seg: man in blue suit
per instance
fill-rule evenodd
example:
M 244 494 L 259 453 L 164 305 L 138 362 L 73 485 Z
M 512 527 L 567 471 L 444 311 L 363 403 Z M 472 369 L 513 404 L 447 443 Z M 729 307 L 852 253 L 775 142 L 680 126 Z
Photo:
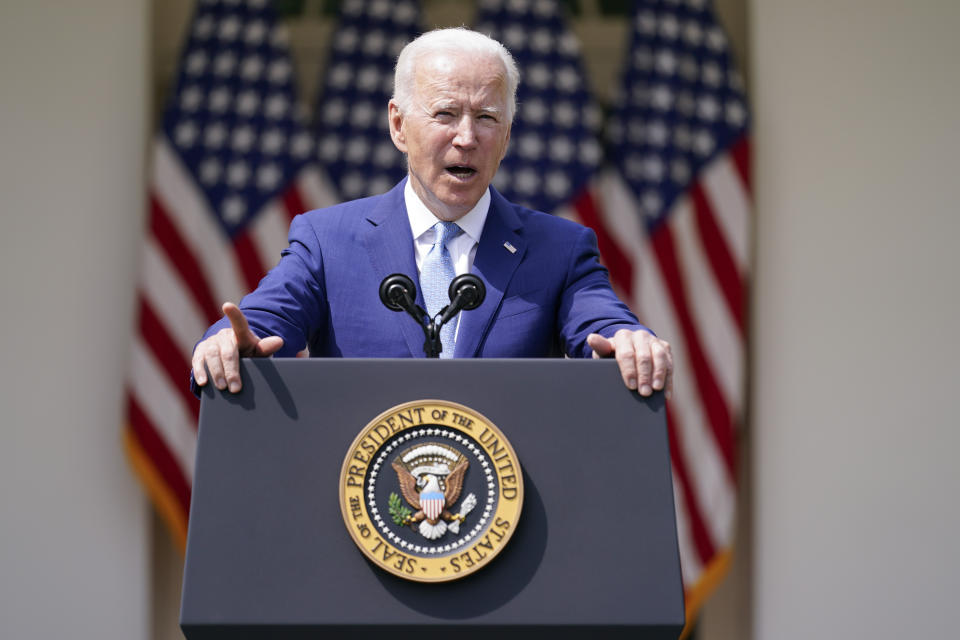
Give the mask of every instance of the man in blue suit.
M 408 44 L 398 57 L 394 95 L 387 108 L 392 141 L 407 157 L 408 177 L 385 194 L 306 213 L 294 219 L 281 261 L 238 306 L 225 303 L 225 318 L 210 327 L 193 353 L 193 378 L 200 387 L 211 379 L 218 389 L 240 390 L 239 356 L 293 355 L 308 346 L 311 356 L 354 357 L 417 357 L 423 355 L 424 333 L 411 319 L 398 317 L 379 302 L 379 284 L 386 275 L 403 272 L 429 288 L 426 274 L 441 265 L 452 273 L 473 273 L 484 281 L 488 295 L 478 308 L 461 314 L 446 340 L 441 357 L 616 357 L 625 384 L 646 396 L 659 389 L 671 390 L 673 362 L 669 344 L 653 336 L 612 292 L 606 271 L 599 263 L 594 232 L 574 223 L 512 204 L 489 186 L 508 147 L 519 75 L 512 57 L 500 43 L 466 28 L 431 31 Z M 417 302 L 433 316 L 439 308 L 419 292 Z

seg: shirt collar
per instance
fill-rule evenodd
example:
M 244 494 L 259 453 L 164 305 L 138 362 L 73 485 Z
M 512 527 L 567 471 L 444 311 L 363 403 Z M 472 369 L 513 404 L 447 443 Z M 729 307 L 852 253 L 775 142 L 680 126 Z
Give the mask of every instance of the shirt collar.
M 412 188 L 409 178 L 404 189 L 404 198 L 413 238 L 417 239 L 432 228 L 439 220 L 426 206 Z M 475 206 L 456 222 L 463 232 L 472 239 L 474 243 L 478 244 L 492 200 L 489 186 Z

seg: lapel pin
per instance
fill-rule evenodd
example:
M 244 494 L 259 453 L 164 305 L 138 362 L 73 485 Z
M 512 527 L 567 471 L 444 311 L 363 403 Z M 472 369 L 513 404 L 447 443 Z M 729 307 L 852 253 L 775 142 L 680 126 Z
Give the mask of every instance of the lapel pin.
M 508 241 L 504 242 L 504 246 L 511 254 L 516 253 L 517 249 Z

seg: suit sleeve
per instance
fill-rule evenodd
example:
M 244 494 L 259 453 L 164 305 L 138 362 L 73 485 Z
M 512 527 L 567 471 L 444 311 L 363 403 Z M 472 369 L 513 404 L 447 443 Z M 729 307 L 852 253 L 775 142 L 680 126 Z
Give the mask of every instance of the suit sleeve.
M 324 278 L 322 251 L 315 232 L 311 224 L 301 215 L 293 219 L 288 237 L 289 245 L 282 253 L 280 261 L 260 282 L 255 290 L 243 298 L 239 304 L 252 330 L 260 337 L 279 336 L 285 341 L 277 356 L 292 356 L 303 350 L 313 333 L 324 328 L 328 318 L 323 284 Z M 229 321 L 223 317 L 203 334 L 202 340 L 229 326 Z
M 652 331 L 641 324 L 637 318 L 617 296 L 611 287 L 608 271 L 600 264 L 596 236 L 590 228 L 582 228 L 576 240 L 572 246 L 565 286 L 558 311 L 557 324 L 564 352 L 571 357 L 591 357 L 592 351 L 585 341 L 588 335 L 595 332 L 609 338 L 620 329 Z

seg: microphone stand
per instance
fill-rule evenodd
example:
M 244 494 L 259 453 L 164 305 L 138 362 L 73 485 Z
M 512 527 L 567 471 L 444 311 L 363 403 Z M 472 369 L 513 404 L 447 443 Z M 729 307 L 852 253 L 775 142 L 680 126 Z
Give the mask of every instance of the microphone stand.
M 421 327 L 425 334 L 424 351 L 427 358 L 438 358 L 442 350 L 442 344 L 439 330 L 462 310 L 470 310 L 479 306 L 485 298 L 485 284 L 474 274 L 463 274 L 453 279 L 448 290 L 451 303 L 443 308 L 434 318 L 430 318 L 426 311 L 415 303 L 415 288 L 412 280 L 405 275 L 397 273 L 386 277 L 380 285 L 379 292 L 381 300 L 386 307 L 394 311 L 406 311 Z

